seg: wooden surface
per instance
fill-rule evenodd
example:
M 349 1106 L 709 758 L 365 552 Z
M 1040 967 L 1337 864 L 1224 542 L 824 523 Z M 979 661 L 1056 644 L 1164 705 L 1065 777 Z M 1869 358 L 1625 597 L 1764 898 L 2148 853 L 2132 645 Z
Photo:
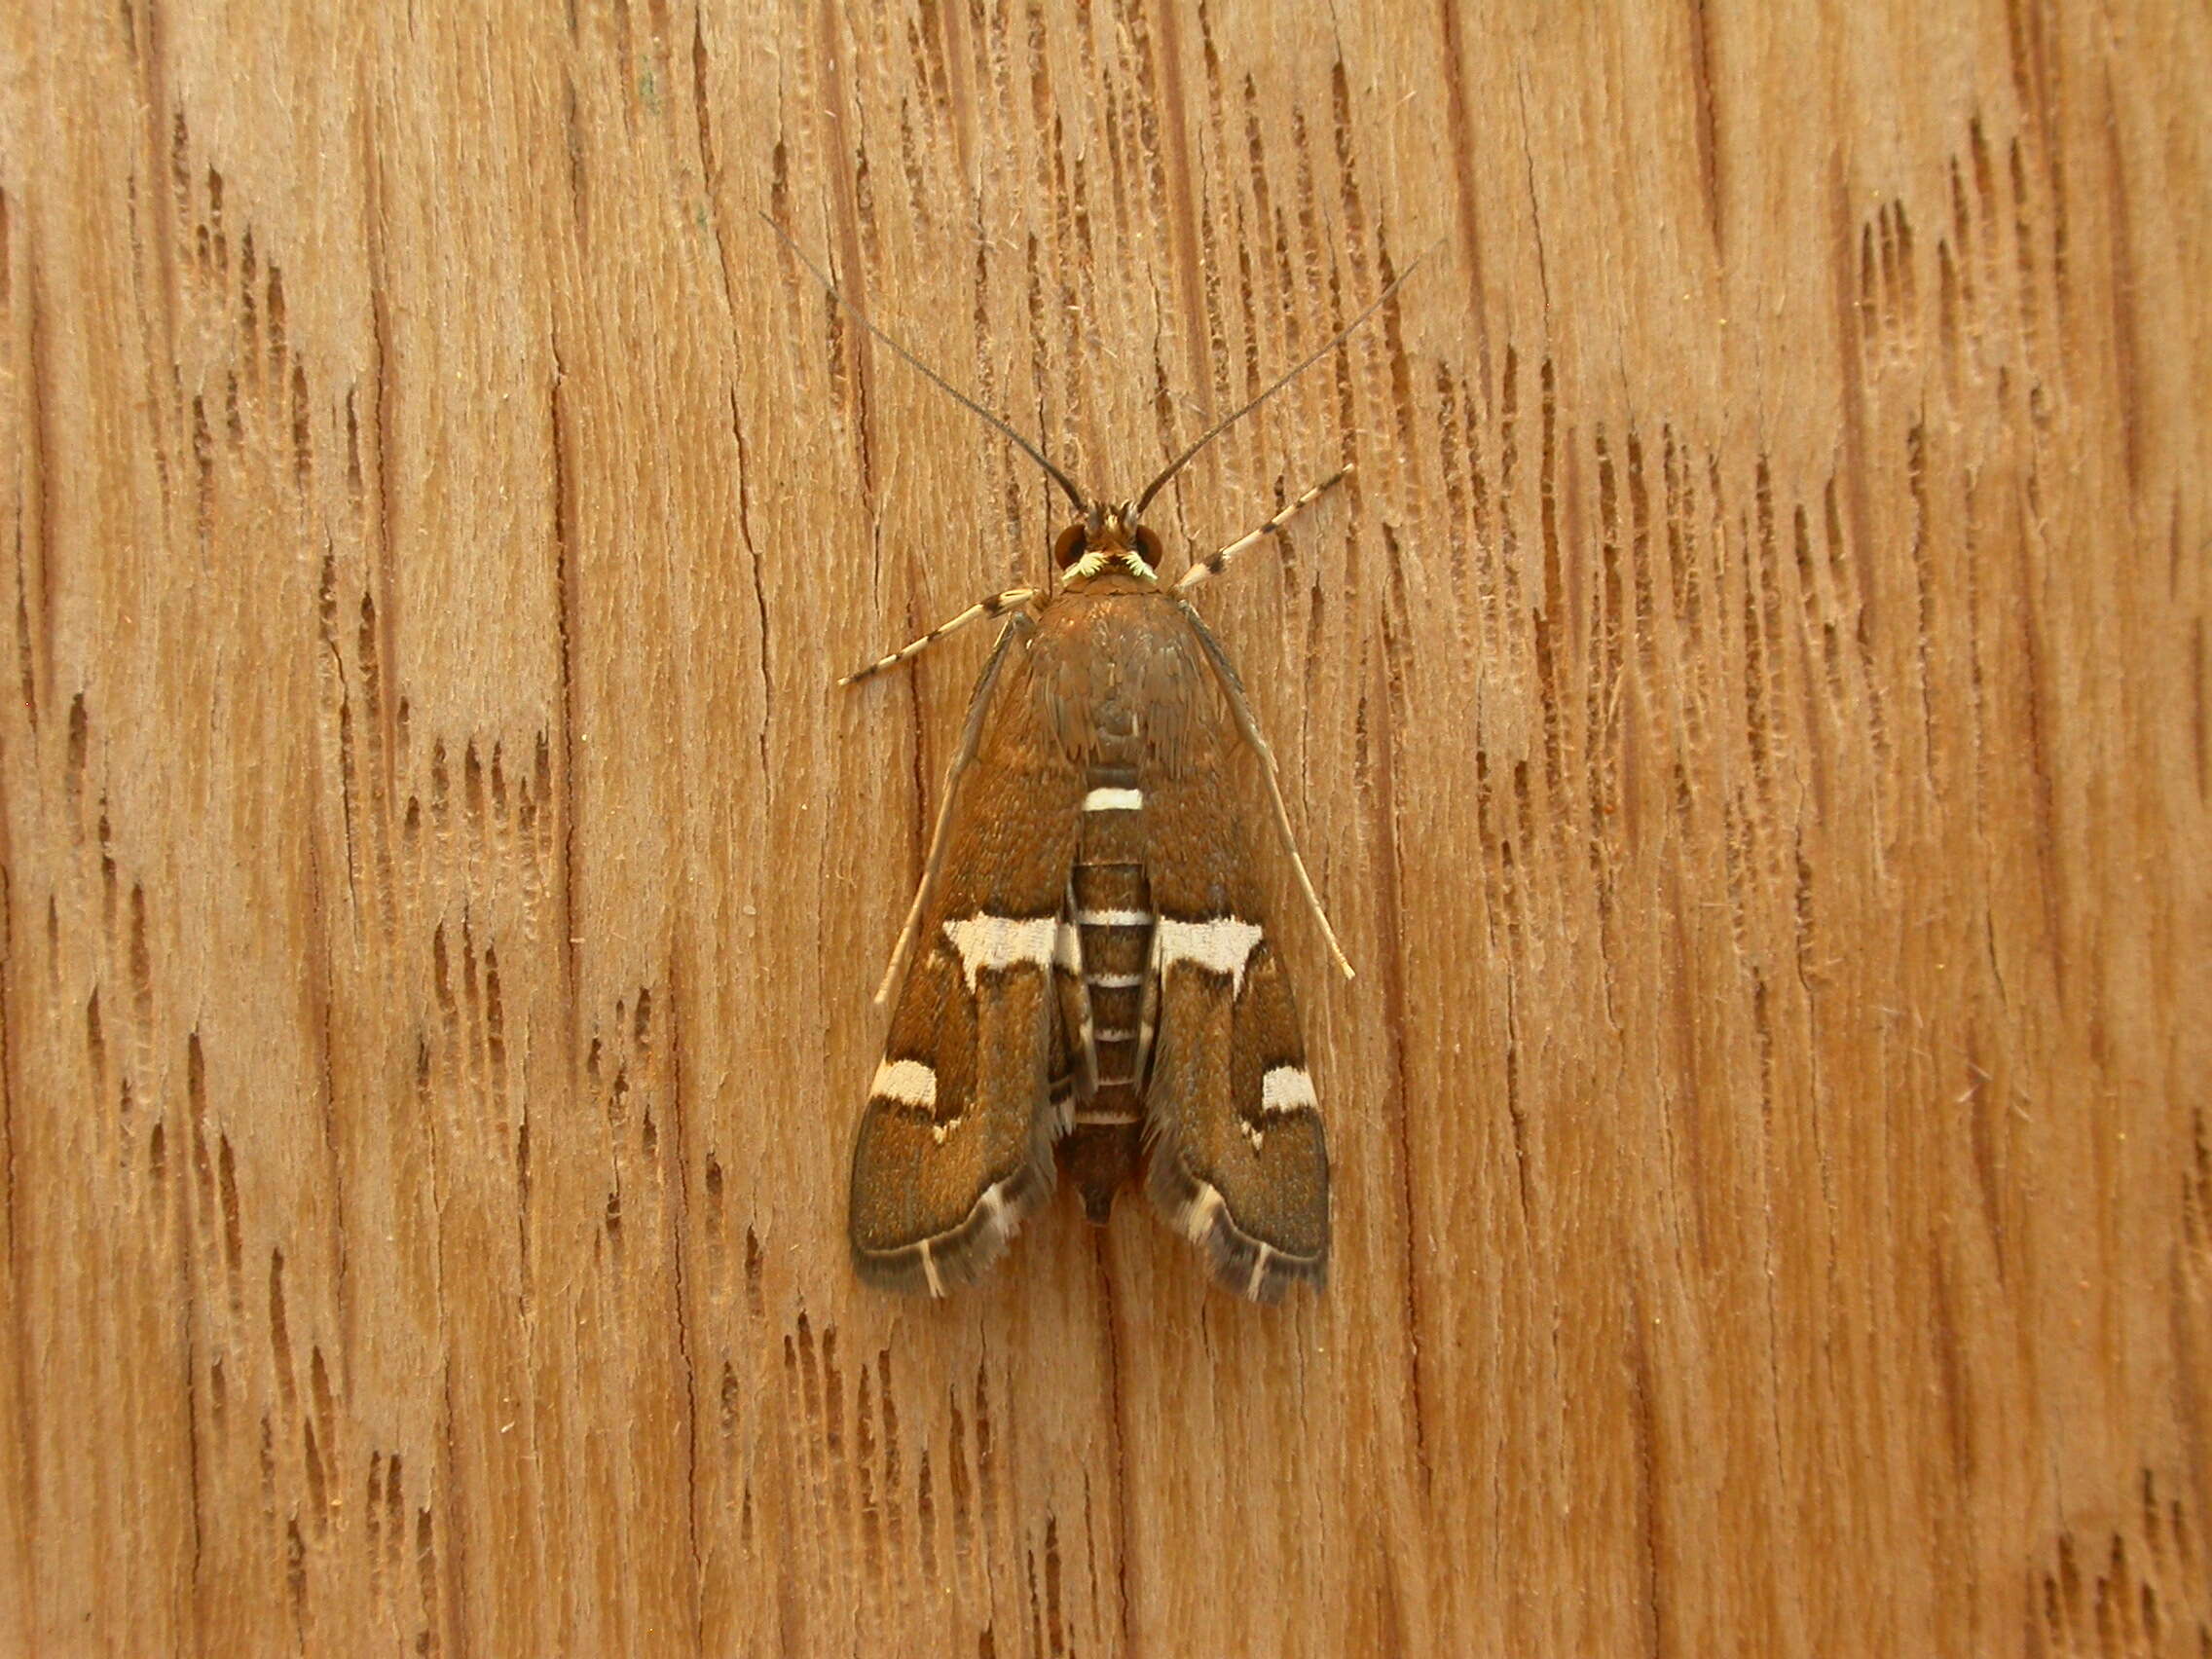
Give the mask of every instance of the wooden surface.
M 471 7 L 32 1 L 0 15 L 0 1017 L 6 1271 L 0 1289 L 0 1651 L 15 1653 L 2202 1654 L 2212 1649 L 2212 926 L 2207 547 L 2212 544 L 2212 20 L 2193 3 L 1304 7 L 975 1 L 696 13 L 675 0 Z M 1294 820 L 1360 978 L 1335 981 L 1270 852 L 1338 1165 L 1338 1253 L 1327 1296 L 1267 1312 L 1220 1296 L 1137 1202 L 1095 1238 L 1067 1193 L 983 1289 L 939 1308 L 861 1292 L 843 1255 L 846 1158 L 883 1024 L 868 999 L 903 914 L 982 637 L 858 693 L 830 678 L 1043 563 L 1058 515 L 1037 472 L 842 320 L 765 231 L 766 212 L 830 260 L 861 304 L 1102 492 L 1123 492 L 1426 253 L 1379 320 L 1198 462 L 1151 515 L 1174 550 L 1210 549 L 1347 457 L 1358 480 L 1204 599 L 1286 763 Z

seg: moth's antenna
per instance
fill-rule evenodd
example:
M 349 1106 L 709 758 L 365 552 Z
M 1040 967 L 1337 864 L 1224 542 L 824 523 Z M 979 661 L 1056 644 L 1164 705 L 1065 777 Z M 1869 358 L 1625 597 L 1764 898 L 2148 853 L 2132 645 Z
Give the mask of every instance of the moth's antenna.
M 958 403 L 986 422 L 1041 466 L 1060 486 L 1080 512 L 1088 512 L 1089 504 L 1074 482 L 1043 454 L 1039 448 L 1005 421 L 955 388 L 906 348 L 875 324 L 845 298 L 830 277 L 813 264 L 792 237 L 765 212 L 760 216 L 835 302 L 875 337 Z
M 1134 511 L 1140 515 L 1155 494 L 1208 443 L 1352 335 L 1407 280 L 1426 256 L 1426 251 L 1414 259 L 1348 325 L 1256 396 L 1204 432 L 1150 483 L 1135 502 Z

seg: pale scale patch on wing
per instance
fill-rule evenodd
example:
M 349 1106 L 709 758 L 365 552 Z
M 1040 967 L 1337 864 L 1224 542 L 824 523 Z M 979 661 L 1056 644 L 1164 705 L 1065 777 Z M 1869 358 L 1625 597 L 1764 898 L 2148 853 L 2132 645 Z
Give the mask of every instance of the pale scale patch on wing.
M 1193 1242 L 1204 1242 L 1211 1231 L 1215 1220 L 1224 1207 L 1223 1196 L 1210 1184 L 1199 1180 L 1196 1197 L 1171 1218 L 1172 1223 Z
M 1297 1115 L 1318 1113 L 1318 1100 L 1310 1078 L 1301 1065 L 1281 1064 L 1269 1069 L 1262 1082 L 1262 1096 L 1257 1115 L 1252 1118 L 1240 1118 L 1237 1126 L 1256 1153 L 1264 1150 L 1267 1126 L 1272 1120 Z
M 979 912 L 974 915 L 942 923 L 943 932 L 959 957 L 968 989 L 974 994 L 980 972 L 1029 965 L 1048 970 L 1053 965 L 1059 920 L 1056 916 L 1012 917 Z
M 935 1263 L 933 1251 L 934 1240 L 925 1238 L 919 1245 L 919 1255 L 929 1293 L 934 1299 L 942 1299 L 946 1293 L 944 1283 Z
M 1162 917 L 1158 924 L 1159 957 L 1161 974 L 1179 962 L 1186 962 L 1233 979 L 1233 996 L 1241 994 L 1246 968 L 1251 954 L 1265 933 L 1259 925 L 1227 915 L 1195 922 Z
M 1082 972 L 1082 960 L 1079 932 L 1076 923 L 1063 919 L 1056 923 L 1055 930 L 1053 963 L 1054 967 L 1080 978 Z
M 1300 1109 L 1317 1111 L 1318 1099 L 1310 1078 L 1302 1066 L 1283 1064 L 1271 1068 L 1263 1078 L 1260 1110 L 1265 1115 L 1283 1115 Z
M 1247 1300 L 1257 1302 L 1261 1300 L 1263 1289 L 1266 1283 L 1268 1266 L 1274 1253 L 1272 1247 L 1263 1242 L 1258 1245 L 1244 1293 Z
M 895 1060 L 886 1059 L 879 1065 L 870 1089 L 871 1095 L 925 1109 L 934 1109 L 937 1099 L 937 1075 L 935 1069 L 926 1063 L 912 1058 Z

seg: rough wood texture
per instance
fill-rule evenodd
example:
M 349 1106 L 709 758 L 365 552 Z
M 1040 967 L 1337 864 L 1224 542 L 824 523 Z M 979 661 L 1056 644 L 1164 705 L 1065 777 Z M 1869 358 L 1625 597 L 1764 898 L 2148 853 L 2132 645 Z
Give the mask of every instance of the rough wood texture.
M 0 1298 L 0 1650 L 20 1652 L 2194 1654 L 2212 1650 L 2212 829 L 2206 628 L 2212 535 L 2212 18 L 2185 1 L 1438 7 L 961 1 L 698 14 L 669 0 L 370 8 L 33 0 L 0 14 L 0 966 L 6 1265 Z M 979 1294 L 937 1309 L 860 1292 L 843 1258 L 845 1161 L 882 1024 L 867 1001 L 907 898 L 981 638 L 856 693 L 830 679 L 1042 564 L 1058 514 L 1035 471 L 837 316 L 762 226 L 767 211 L 827 256 L 876 317 L 1105 491 L 1126 489 L 1425 250 L 1429 261 L 1372 328 L 1215 449 L 1153 514 L 1172 547 L 1210 548 L 1346 458 L 1358 481 L 1205 598 L 1284 759 L 1308 857 L 1362 977 L 1337 982 L 1271 854 L 1339 1166 L 1339 1258 L 1327 1298 L 1262 1312 L 1225 1299 L 1135 1203 L 1097 1240 L 1067 1193 Z

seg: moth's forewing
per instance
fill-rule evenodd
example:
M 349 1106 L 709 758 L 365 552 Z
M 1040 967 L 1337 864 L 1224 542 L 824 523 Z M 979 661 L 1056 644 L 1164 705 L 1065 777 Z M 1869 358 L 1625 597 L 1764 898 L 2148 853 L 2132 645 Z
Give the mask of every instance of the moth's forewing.
M 1272 938 L 1272 921 L 1248 858 L 1254 819 L 1237 817 L 1224 775 L 1226 756 L 1216 753 L 1204 761 L 1147 778 L 1148 869 L 1158 921 L 1159 1025 L 1146 1103 L 1153 1152 L 1147 1193 L 1172 1226 L 1200 1246 L 1218 1279 L 1242 1296 L 1272 1301 L 1292 1279 L 1323 1280 L 1329 1246 L 1328 1168 L 1324 1135 L 1291 990 Z
M 923 912 L 913 962 L 897 1001 L 884 1056 L 860 1125 L 854 1154 L 849 1221 L 855 1269 L 870 1284 L 940 1294 L 972 1280 L 994 1261 L 1022 1218 L 1051 1193 L 1054 1172 L 1051 1144 L 1060 1120 L 1051 1098 L 1053 1076 L 1068 1069 L 1053 970 L 1082 792 L 1082 773 L 1060 753 L 1039 743 L 1030 664 L 1016 652 L 993 696 L 975 757 L 957 779 L 942 874 Z

